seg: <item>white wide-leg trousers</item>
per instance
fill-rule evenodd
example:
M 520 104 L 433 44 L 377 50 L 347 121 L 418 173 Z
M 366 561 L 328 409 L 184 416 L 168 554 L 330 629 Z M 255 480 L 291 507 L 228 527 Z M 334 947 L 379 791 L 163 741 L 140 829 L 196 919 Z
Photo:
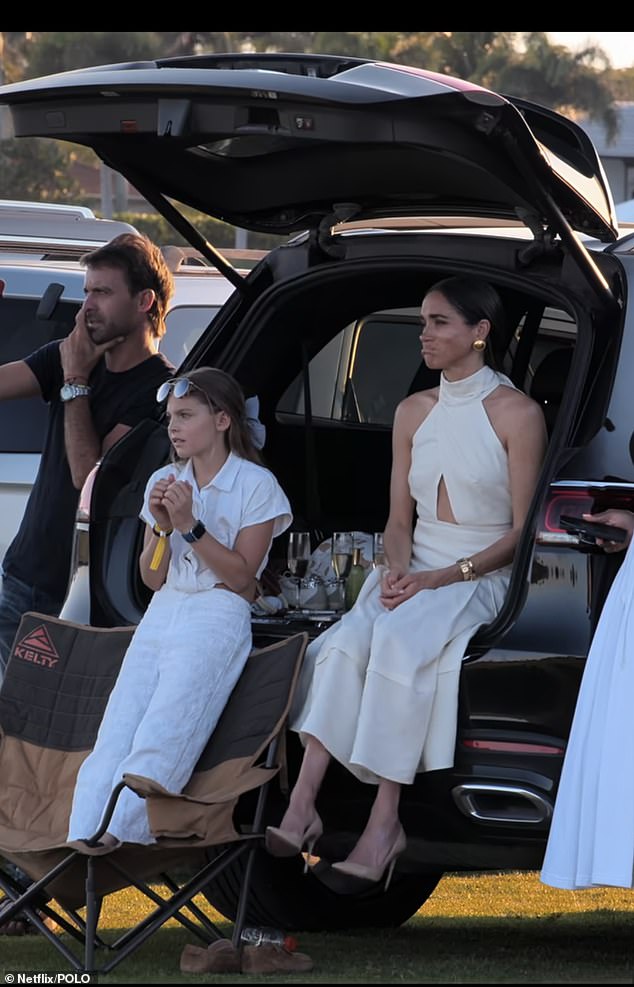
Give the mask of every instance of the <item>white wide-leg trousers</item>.
M 165 586 L 154 597 L 131 642 L 106 708 L 94 749 L 83 764 L 78 775 L 69 824 L 68 840 L 89 838 L 97 830 L 110 794 L 126 772 L 149 777 L 174 794 L 182 791 L 219 718 L 242 671 L 251 647 L 250 604 L 234 593 L 220 588 L 189 594 Z M 107 830 L 121 841 L 148 844 L 154 841 L 149 829 L 145 801 L 126 788 L 121 794 Z

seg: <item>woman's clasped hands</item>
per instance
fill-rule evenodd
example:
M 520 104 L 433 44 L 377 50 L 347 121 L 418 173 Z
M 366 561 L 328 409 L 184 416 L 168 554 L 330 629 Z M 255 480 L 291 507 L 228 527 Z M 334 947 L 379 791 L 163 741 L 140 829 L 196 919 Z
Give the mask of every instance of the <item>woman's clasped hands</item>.
M 412 572 L 395 567 L 391 567 L 384 572 L 381 581 L 381 588 L 380 601 L 386 610 L 393 610 L 402 603 L 410 599 L 423 589 L 436 589 L 457 580 L 453 567 Z
M 152 489 L 149 499 L 150 510 L 158 526 L 164 530 L 176 529 L 182 531 L 189 531 L 195 523 L 192 510 L 193 502 L 192 485 L 186 481 L 178 480 L 172 473 L 166 478 L 159 480 Z

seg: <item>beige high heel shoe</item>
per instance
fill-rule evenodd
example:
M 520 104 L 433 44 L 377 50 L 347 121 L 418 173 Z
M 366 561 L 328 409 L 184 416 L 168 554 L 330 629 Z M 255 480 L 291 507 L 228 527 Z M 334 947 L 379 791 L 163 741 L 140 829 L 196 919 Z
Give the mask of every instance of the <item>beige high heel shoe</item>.
M 385 880 L 384 891 L 388 889 L 397 859 L 405 851 L 407 843 L 405 832 L 401 828 L 387 854 L 385 859 L 380 865 L 374 866 L 360 864 L 355 862 L 343 861 L 333 864 L 332 869 L 340 873 L 373 883 L 380 883 L 385 874 Z
M 290 857 L 302 853 L 305 847 L 308 855 L 312 856 L 314 846 L 323 833 L 323 825 L 320 816 L 316 813 L 303 833 L 289 831 L 277 827 L 267 826 L 265 836 L 265 847 L 270 854 L 277 857 Z M 304 873 L 308 868 L 308 861 L 306 859 Z

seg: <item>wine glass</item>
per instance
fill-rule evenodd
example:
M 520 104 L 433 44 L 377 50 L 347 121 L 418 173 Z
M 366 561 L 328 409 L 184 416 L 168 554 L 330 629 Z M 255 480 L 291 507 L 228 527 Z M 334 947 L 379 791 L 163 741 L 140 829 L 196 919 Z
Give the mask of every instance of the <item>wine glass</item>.
M 296 587 L 296 600 L 294 605 L 295 609 L 299 609 L 300 603 L 300 589 L 302 580 L 306 574 L 311 554 L 310 536 L 309 532 L 303 531 L 294 531 L 289 534 L 287 557 L 288 568 L 295 581 Z
M 350 571 L 352 563 L 353 547 L 353 536 L 352 532 L 334 532 L 332 536 L 331 547 L 331 556 L 332 564 L 338 579 L 342 581 L 346 579 Z
M 385 565 L 386 559 L 385 560 L 384 537 L 383 532 L 375 532 L 373 536 L 373 568 L 379 568 Z

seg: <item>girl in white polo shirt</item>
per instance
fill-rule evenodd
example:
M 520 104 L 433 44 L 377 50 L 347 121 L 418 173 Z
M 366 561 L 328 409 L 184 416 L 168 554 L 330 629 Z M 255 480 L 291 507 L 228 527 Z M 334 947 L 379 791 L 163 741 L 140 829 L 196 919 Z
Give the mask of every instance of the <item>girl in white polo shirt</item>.
M 272 473 L 262 466 L 252 437 L 261 438 L 257 423 L 247 421 L 244 397 L 237 382 L 222 370 L 203 368 L 161 385 L 157 400 L 167 400 L 168 431 L 177 461 L 153 473 L 147 485 L 141 515 L 147 524 L 140 564 L 141 577 L 155 593 L 128 649 L 105 712 L 93 752 L 84 761 L 77 779 L 67 838 L 88 852 L 106 852 L 122 842 L 152 843 L 144 800 L 124 788 L 100 846 L 93 849 L 81 844 L 96 831 L 111 793 L 125 772 L 149 777 L 176 794 L 185 786 L 243 668 L 252 645 L 250 612 L 256 581 L 265 566 L 273 539 L 291 524 L 290 505 Z

